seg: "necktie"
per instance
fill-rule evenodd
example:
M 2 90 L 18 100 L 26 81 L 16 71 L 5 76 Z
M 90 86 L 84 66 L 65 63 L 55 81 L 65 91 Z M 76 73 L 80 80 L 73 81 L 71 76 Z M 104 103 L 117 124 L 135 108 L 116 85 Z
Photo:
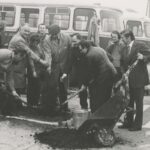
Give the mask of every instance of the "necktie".
M 130 55 L 131 49 L 131 47 L 129 46 L 127 46 L 127 54 Z

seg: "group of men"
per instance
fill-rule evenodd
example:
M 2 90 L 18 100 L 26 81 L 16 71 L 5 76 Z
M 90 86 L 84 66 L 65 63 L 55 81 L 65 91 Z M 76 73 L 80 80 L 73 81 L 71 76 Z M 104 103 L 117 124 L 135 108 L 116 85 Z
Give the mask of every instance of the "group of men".
M 111 37 L 112 37 L 112 41 L 110 43 L 107 48 L 107 52 L 111 55 L 112 61 L 118 73 L 116 77 L 115 76 L 115 81 L 118 81 L 121 77 L 123 73 L 127 71 L 128 67 L 132 65 L 136 60 L 139 60 L 137 64 L 130 73 L 129 76 L 129 92 L 130 98 L 129 107 L 133 109 L 135 108 L 135 117 L 134 115 L 134 111 L 131 111 L 127 113 L 123 125 L 119 126 L 119 128 L 126 128 L 130 131 L 137 131 L 142 129 L 143 115 L 143 107 L 144 89 L 145 85 L 149 84 L 149 80 L 147 68 L 147 64 L 150 60 L 150 48 L 144 43 L 135 40 L 135 38 L 133 32 L 128 30 L 125 30 L 120 33 L 116 31 L 112 32 Z
M 13 95 L 18 96 L 21 94 L 25 87 L 26 83 L 26 79 L 25 75 L 27 70 L 27 102 L 29 106 L 34 106 L 39 104 L 39 101 L 42 106 L 41 112 L 51 115 L 55 114 L 58 108 L 58 104 L 64 102 L 67 98 L 67 90 L 68 82 L 67 84 L 68 60 L 69 51 L 71 44 L 71 38 L 67 35 L 60 32 L 59 26 L 55 25 L 51 25 L 48 29 L 48 35 L 46 32 L 47 30 L 45 24 L 40 24 L 38 28 L 38 32 L 30 36 L 30 28 L 28 24 L 26 24 L 20 28 L 16 35 L 13 36 L 9 43 L 8 50 L 12 53 L 16 51 L 20 54 L 19 59 L 17 63 L 13 65 L 13 69 L 11 69 L 11 73 L 14 73 L 10 76 L 11 82 L 7 80 L 10 88 Z M 63 111 L 67 111 L 67 105 L 63 107 Z M 3 49 L 4 52 L 7 49 Z
M 136 103 L 136 117 L 134 118 L 133 112 L 127 113 L 127 121 L 119 128 L 129 128 L 130 131 L 142 130 L 143 108 L 144 86 L 149 83 L 146 65 L 150 59 L 150 49 L 144 44 L 136 41 L 132 31 L 124 30 L 121 34 L 115 30 L 111 35 L 112 38 L 106 50 L 106 51 L 90 41 L 82 39 L 81 35 L 77 33 L 70 36 L 61 32 L 59 25 L 52 25 L 47 28 L 43 23 L 38 26 L 38 32 L 30 36 L 30 28 L 28 24 L 23 25 L 13 37 L 9 43 L 8 49 L 0 49 L 0 67 L 6 71 L 6 80 L 13 95 L 18 96 L 22 92 L 19 90 L 24 88 L 23 83 L 25 78 L 26 70 L 27 68 L 27 77 L 28 81 L 27 86 L 27 104 L 33 106 L 39 103 L 42 105 L 44 114 L 54 115 L 59 111 L 68 111 L 68 105 L 62 105 L 67 99 L 69 80 L 69 74 L 74 74 L 81 92 L 79 93 L 81 108 L 88 109 L 87 99 L 89 91 L 91 113 L 95 112 L 100 107 L 109 100 L 111 95 L 113 86 L 122 76 L 122 75 L 134 61 L 138 59 L 138 63 L 129 76 L 130 104 L 128 105 L 134 109 L 134 103 Z M 46 33 L 48 28 L 48 34 Z

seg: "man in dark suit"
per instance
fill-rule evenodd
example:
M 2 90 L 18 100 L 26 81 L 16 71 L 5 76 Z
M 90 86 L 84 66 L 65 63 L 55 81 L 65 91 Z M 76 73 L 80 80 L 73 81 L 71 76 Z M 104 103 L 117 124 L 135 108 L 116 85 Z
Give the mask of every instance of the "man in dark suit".
M 111 62 L 110 61 L 106 53 L 106 51 L 99 47 L 95 47 L 91 46 L 91 42 L 83 40 L 80 41 L 79 46 L 80 51 L 87 63 L 82 67 L 87 68 L 87 69 L 84 75 L 84 80 L 81 89 L 85 89 L 87 85 L 88 89 L 89 87 L 90 101 L 91 110 L 92 114 L 94 112 L 105 103 L 108 101 L 111 95 L 114 78 L 114 75 L 117 73 L 115 68 Z
M 134 102 L 136 105 L 136 115 L 134 120 L 134 115 L 133 111 L 128 113 L 127 112 L 126 122 L 121 126 L 118 127 L 121 128 L 129 128 L 130 131 L 137 131 L 142 129 L 143 113 L 143 104 L 144 90 L 144 86 L 148 84 L 149 82 L 148 73 L 146 65 L 149 60 L 150 62 L 150 49 L 143 43 L 136 41 L 135 42 L 135 38 L 133 32 L 128 30 L 126 30 L 122 32 L 122 38 L 123 42 L 127 45 L 123 52 L 122 53 L 122 57 L 121 64 L 124 71 L 126 71 L 128 67 L 128 66 L 132 65 L 138 58 L 138 63 L 134 69 L 133 69 L 129 75 L 129 88 L 130 100 L 129 107 L 134 108 Z
M 54 24 L 48 27 L 48 29 L 49 35 L 45 38 L 45 42 L 44 46 L 45 50 L 51 58 L 51 74 L 49 78 L 49 82 L 47 84 L 49 92 L 44 101 L 44 106 L 45 104 L 49 111 L 50 109 L 54 111 L 50 111 L 55 115 L 55 111 L 56 113 L 58 111 L 57 102 L 59 97 L 60 104 L 62 104 L 67 98 L 68 79 L 67 77 L 69 66 L 69 61 L 68 63 L 69 58 L 71 43 L 71 39 L 69 35 L 62 33 L 59 26 Z M 67 112 L 68 110 L 68 106 L 69 105 L 65 104 L 61 111 L 63 112 Z

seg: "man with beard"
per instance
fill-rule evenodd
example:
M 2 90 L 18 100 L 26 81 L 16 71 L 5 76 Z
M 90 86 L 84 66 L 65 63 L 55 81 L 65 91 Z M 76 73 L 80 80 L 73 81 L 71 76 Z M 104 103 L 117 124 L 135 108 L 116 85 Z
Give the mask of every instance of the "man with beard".
M 80 52 L 87 61 L 87 64 L 85 64 L 84 68 L 87 68 L 87 72 L 85 74 L 83 84 L 81 88 L 82 89 L 86 88 L 87 87 L 89 88 L 90 100 L 91 111 L 92 113 L 94 112 L 105 103 L 108 101 L 111 95 L 113 85 L 114 81 L 114 75 L 116 74 L 116 70 L 113 65 L 110 61 L 106 53 L 103 49 L 99 47 L 95 47 L 91 46 L 91 42 L 90 41 L 82 40 L 79 44 Z

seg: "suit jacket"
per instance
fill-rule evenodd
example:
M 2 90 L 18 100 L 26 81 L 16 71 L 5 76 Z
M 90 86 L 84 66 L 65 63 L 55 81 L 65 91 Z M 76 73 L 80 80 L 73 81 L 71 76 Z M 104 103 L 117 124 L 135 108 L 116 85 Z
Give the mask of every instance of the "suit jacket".
M 39 61 L 39 57 L 29 48 L 29 42 L 23 38 L 19 32 L 13 36 L 9 44 L 9 49 L 12 50 L 16 50 L 16 49 L 21 51 L 25 51 L 28 55 L 29 59 L 32 59 L 36 61 Z M 25 88 L 26 83 L 25 78 L 27 63 L 27 58 L 25 58 L 21 61 L 16 65 L 15 64 L 14 73 L 15 87 L 18 88 Z M 33 68 L 32 70 L 34 70 Z
M 52 59 L 51 60 L 51 61 L 52 71 L 54 66 L 55 68 L 55 64 L 59 64 L 60 65 L 60 69 L 61 73 L 68 73 L 69 71 L 69 61 L 68 63 L 69 59 L 70 51 L 71 43 L 71 39 L 69 35 L 62 33 L 60 33 L 60 35 L 58 39 L 58 43 L 56 43 L 56 42 L 52 40 L 50 36 L 46 37 L 46 39 L 45 39 L 47 44 L 45 44 L 47 50 Z
M 87 65 L 84 67 L 87 68 L 87 71 L 85 75 L 85 84 L 87 84 L 91 82 L 93 80 L 95 84 L 103 84 L 108 78 L 113 77 L 113 76 L 116 72 L 116 70 L 113 65 L 110 61 L 106 53 L 102 48 L 98 47 L 93 47 L 91 46 L 89 50 L 85 56 L 87 60 Z
M 16 49 L 22 51 L 22 50 L 26 52 L 30 58 L 34 60 L 35 61 L 39 61 L 39 57 L 29 48 L 29 41 L 25 40 L 20 34 L 19 32 L 13 36 L 9 43 L 8 49 L 9 48 L 11 50 L 15 50 Z
M 37 56 L 41 59 L 46 61 L 49 65 L 51 68 L 51 55 L 49 55 L 45 49 L 46 48 L 45 45 L 45 40 L 44 40 L 46 37 L 46 35 L 44 39 L 40 39 L 40 40 L 39 44 L 34 47 L 33 46 L 31 47 L 30 45 L 30 47 Z M 46 71 L 46 67 L 44 67 L 38 62 L 36 62 L 31 59 L 29 59 L 29 64 L 28 71 L 30 75 L 32 75 L 34 71 L 38 74 L 36 75 L 40 75 L 40 72 L 41 74 L 44 70 L 44 72 Z
M 84 67 L 86 63 L 86 60 L 81 54 L 78 47 L 72 47 L 71 50 L 69 61 L 69 66 L 70 64 L 69 70 L 71 82 L 73 81 L 74 83 L 74 81 L 78 83 L 80 87 L 80 84 L 82 84 L 82 80 L 83 81 L 85 77 L 84 75 L 87 69 L 88 68 Z
M 129 85 L 134 88 L 143 87 L 149 83 L 148 73 L 146 64 L 150 61 L 150 50 L 145 44 L 145 43 L 134 41 L 134 42 L 131 48 L 130 53 L 131 54 L 128 54 L 128 50 L 126 46 L 122 52 L 122 56 L 121 65 L 124 71 L 125 71 L 129 68 L 127 67 L 131 65 L 136 61 L 137 57 L 138 52 L 139 53 L 143 54 L 144 58 L 143 60 L 139 60 L 138 64 L 136 66 L 131 72 L 129 75 Z

